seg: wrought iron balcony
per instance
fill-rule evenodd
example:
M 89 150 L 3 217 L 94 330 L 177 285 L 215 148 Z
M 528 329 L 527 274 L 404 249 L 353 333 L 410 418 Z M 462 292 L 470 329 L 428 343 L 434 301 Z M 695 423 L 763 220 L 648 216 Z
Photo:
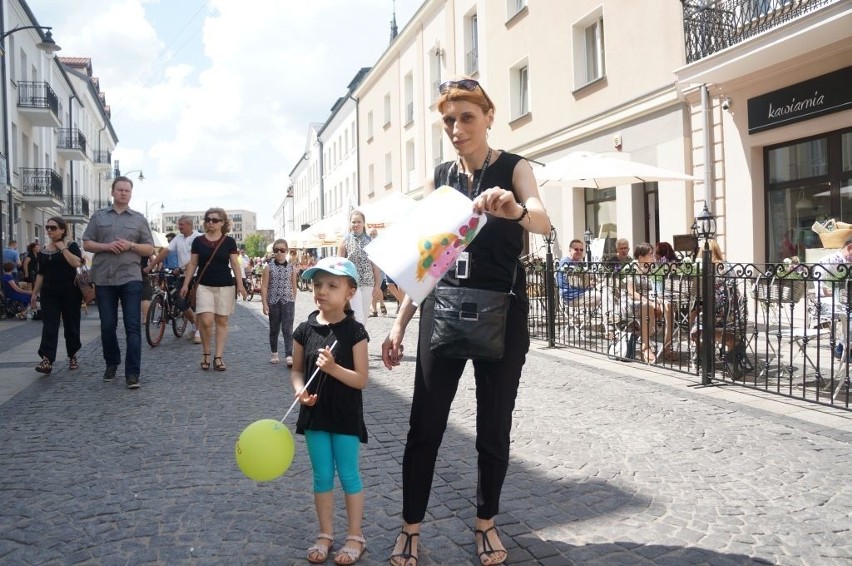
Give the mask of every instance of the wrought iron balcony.
M 57 153 L 67 159 L 82 160 L 87 159 L 87 144 L 86 139 L 82 132 L 76 128 L 60 128 L 58 132 Z
M 107 170 L 111 170 L 112 166 L 111 159 L 111 152 L 107 150 L 94 150 L 93 153 L 92 160 L 94 164 L 96 169 L 102 171 Z
M 43 168 L 21 168 L 21 192 L 24 201 L 35 206 L 47 206 L 59 208 L 63 206 L 63 199 L 62 180 L 61 176 L 51 169 Z
M 83 196 L 76 196 L 72 198 L 66 198 L 63 215 L 68 222 L 82 223 L 88 222 L 91 215 L 90 202 L 88 198 Z
M 681 0 L 683 12 L 686 58 L 687 63 L 692 63 L 764 32 L 778 27 L 803 15 L 841 0 Z
M 37 82 L 21 81 L 17 83 L 18 93 L 18 104 L 19 112 L 24 115 L 34 126 L 49 127 L 59 127 L 61 123 L 59 119 L 59 99 L 53 90 L 47 82 Z

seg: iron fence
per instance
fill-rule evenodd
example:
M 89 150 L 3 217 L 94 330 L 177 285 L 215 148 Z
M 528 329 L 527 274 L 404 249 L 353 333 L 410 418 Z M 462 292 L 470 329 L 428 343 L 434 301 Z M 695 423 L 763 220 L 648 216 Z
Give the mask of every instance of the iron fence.
M 647 363 L 694 377 L 698 383 L 716 382 L 740 385 L 791 397 L 850 409 L 850 328 L 852 304 L 847 300 L 852 283 L 852 268 L 842 264 L 763 264 L 719 263 L 708 269 L 689 259 L 677 263 L 624 266 L 605 262 L 586 262 L 563 266 L 540 257 L 526 258 L 527 288 L 530 301 L 529 329 L 532 339 L 546 341 L 550 346 L 577 348 L 624 361 Z M 702 340 L 709 340 L 704 350 Z

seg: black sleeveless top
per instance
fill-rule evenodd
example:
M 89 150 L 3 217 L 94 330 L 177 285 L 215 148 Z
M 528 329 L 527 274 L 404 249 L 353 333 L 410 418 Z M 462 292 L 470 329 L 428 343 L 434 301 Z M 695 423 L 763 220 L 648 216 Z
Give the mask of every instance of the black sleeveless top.
M 460 280 L 455 277 L 455 270 L 451 269 L 442 279 L 439 284 L 443 286 L 460 286 L 507 292 L 512 282 L 513 273 L 517 273 L 514 288 L 517 295 L 526 296 L 525 277 L 522 265 L 518 259 L 522 252 L 524 240 L 523 229 L 520 224 L 488 214 L 486 223 L 470 245 L 465 249 L 470 253 L 469 278 Z M 479 193 L 494 187 L 514 191 L 512 177 L 515 167 L 523 157 L 503 151 L 500 156 L 489 164 L 479 185 Z M 468 196 L 467 185 L 467 176 L 459 175 L 455 160 L 438 165 L 434 172 L 435 188 L 448 185 Z M 473 187 L 482 175 L 482 170 L 475 170 Z

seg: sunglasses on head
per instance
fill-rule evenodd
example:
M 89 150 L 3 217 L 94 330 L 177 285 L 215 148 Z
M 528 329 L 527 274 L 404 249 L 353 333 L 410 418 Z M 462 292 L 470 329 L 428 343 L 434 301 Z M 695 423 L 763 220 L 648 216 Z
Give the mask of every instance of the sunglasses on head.
M 441 83 L 438 90 L 440 94 L 444 94 L 451 89 L 456 88 L 467 91 L 473 91 L 481 87 L 477 80 L 470 79 L 463 79 L 458 81 L 452 80 Z
M 277 248 L 273 250 L 276 253 L 285 253 L 289 250 L 286 248 Z
M 46 225 L 45 228 L 48 231 L 55 231 L 60 229 L 59 226 L 53 225 Z
M 218 218 L 205 217 L 204 220 L 204 222 L 209 223 L 217 223 L 222 222 L 222 219 Z

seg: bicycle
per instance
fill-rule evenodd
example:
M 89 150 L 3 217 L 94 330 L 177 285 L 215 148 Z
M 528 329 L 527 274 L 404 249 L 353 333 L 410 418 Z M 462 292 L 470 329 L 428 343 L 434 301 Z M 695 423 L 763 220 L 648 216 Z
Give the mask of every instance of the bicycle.
M 162 272 L 150 275 L 154 292 L 147 313 L 145 324 L 146 340 L 152 348 L 159 345 L 164 335 L 166 326 L 171 324 L 174 335 L 179 338 L 183 336 L 188 322 L 175 300 L 178 290 L 175 285 L 175 278 L 169 274 Z

